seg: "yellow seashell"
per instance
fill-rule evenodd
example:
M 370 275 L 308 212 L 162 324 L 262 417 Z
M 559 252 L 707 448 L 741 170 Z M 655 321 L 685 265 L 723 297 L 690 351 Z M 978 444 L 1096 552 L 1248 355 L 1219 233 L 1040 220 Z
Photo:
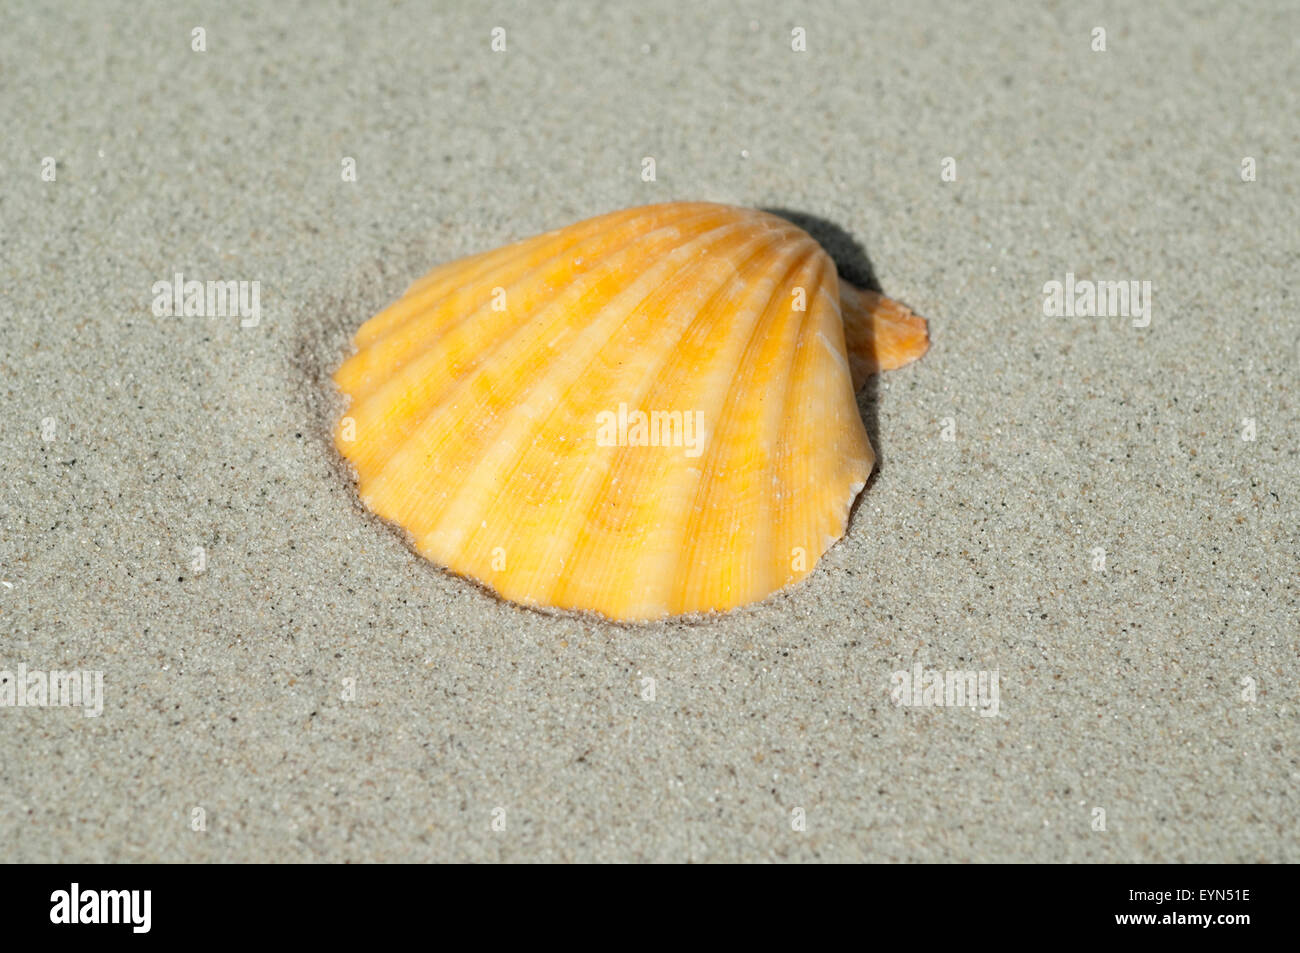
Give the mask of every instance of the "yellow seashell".
M 433 269 L 399 300 L 362 325 L 335 381 L 352 402 L 336 433 L 337 448 L 356 469 L 361 497 L 373 512 L 403 528 L 421 554 L 522 604 L 593 611 L 622 621 L 738 607 L 803 578 L 846 528 L 851 504 L 872 471 L 875 457 L 858 411 L 854 392 L 868 374 L 913 360 L 927 349 L 925 323 L 901 305 L 840 281 L 833 261 L 814 239 L 786 219 L 751 209 L 685 201 L 619 211 Z

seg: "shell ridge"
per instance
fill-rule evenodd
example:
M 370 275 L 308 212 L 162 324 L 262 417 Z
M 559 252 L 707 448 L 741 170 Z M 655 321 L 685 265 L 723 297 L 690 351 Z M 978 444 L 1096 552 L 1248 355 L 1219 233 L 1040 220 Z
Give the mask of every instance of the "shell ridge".
M 796 411 L 791 421 L 791 427 L 815 428 L 833 437 L 823 443 L 820 462 L 832 468 L 821 476 L 847 479 L 846 492 L 868 478 L 874 462 L 874 454 L 860 417 L 851 375 L 846 372 L 840 355 L 834 355 L 832 369 L 842 376 L 846 400 L 812 408 L 794 400 Z M 802 547 L 808 558 L 803 570 L 795 572 L 791 583 L 809 574 L 828 549 L 830 544 L 843 533 L 852 497 L 844 498 L 828 497 L 818 508 L 804 507 L 790 511 L 796 518 L 790 522 L 791 535 L 787 540 L 788 545 Z M 807 367 L 798 385 L 806 388 L 815 380 L 825 359 L 819 357 L 824 348 L 811 346 L 798 354 Z M 810 313 L 810 333 L 823 336 L 827 332 L 840 337 L 844 334 L 832 309 L 818 325 L 821 316 Z M 810 484 L 808 474 L 799 472 L 808 468 L 809 460 L 790 458 L 786 487 L 796 488 Z
M 497 458 L 506 459 L 506 449 L 516 445 L 525 445 L 529 436 L 535 437 L 555 410 L 562 407 L 569 392 L 581 382 L 582 376 L 597 359 L 607 341 L 617 336 L 645 301 L 687 281 L 696 269 L 708 264 L 707 256 L 698 256 L 700 249 L 706 250 L 743 227 L 743 222 L 725 221 L 682 245 L 607 301 L 578 334 L 578 339 L 567 348 L 571 363 L 553 366 L 550 372 L 532 383 L 524 393 L 535 396 L 543 387 L 555 392 L 548 408 L 515 424 L 517 442 L 503 440 L 501 431 L 511 429 L 511 421 L 501 421 L 494 431 L 495 446 L 475 460 L 469 475 L 430 531 L 440 532 L 460 506 L 464 508 L 460 532 L 449 529 L 443 545 L 459 545 L 467 532 L 479 522 L 493 500 L 484 494 L 470 495 L 469 488 L 478 485 L 511 486 L 524 461 L 522 453 L 513 464 L 497 469 L 492 480 L 477 480 L 486 467 L 495 466 Z M 674 269 L 675 260 L 683 263 Z M 624 301 L 634 296 L 635 302 Z
M 464 283 L 467 277 L 462 269 L 473 267 L 470 277 L 477 279 L 485 271 L 508 265 L 527 255 L 529 251 L 552 246 L 558 248 L 566 239 L 576 243 L 605 228 L 620 227 L 658 209 L 661 214 L 686 216 L 702 203 L 663 203 L 659 205 L 624 210 L 610 213 L 481 252 L 451 260 L 435 267 L 411 284 L 398 300 L 361 326 L 356 335 L 358 348 L 366 347 L 411 318 L 420 316 L 418 310 L 399 319 L 395 317 L 386 322 L 380 319 L 399 311 L 437 302 L 416 300 Z
M 445 292 L 417 305 L 402 319 L 372 339 L 340 368 L 335 377 L 358 378 L 354 390 L 358 401 L 368 399 L 378 391 L 381 385 L 366 386 L 360 378 L 366 369 L 383 371 L 401 357 L 407 364 L 420 360 L 449 336 L 473 325 L 492 313 L 491 293 L 480 284 L 495 271 L 507 271 L 528 259 L 529 251 L 517 256 L 491 263 L 484 269 L 465 276 L 449 276 L 440 291 Z M 544 256 L 504 281 L 503 289 L 508 297 L 512 294 L 527 294 L 558 261 L 576 252 L 581 253 L 608 237 L 596 232 L 579 232 L 574 241 L 539 247 L 547 250 Z M 410 341 L 408 349 L 402 348 L 412 329 L 454 300 L 456 295 L 472 292 L 481 299 L 477 305 L 450 317 L 424 333 L 424 342 Z M 619 222 L 614 231 L 620 243 L 606 249 L 610 253 L 614 253 L 668 225 L 683 226 L 697 217 L 685 214 L 651 228 L 635 220 Z
M 704 461 L 694 461 L 688 466 L 670 471 L 661 460 L 657 472 L 644 466 L 629 472 L 626 461 L 622 461 L 618 472 L 607 474 L 597 495 L 610 496 L 606 488 L 615 484 L 636 495 L 644 484 L 652 489 L 655 478 L 673 474 L 681 485 L 674 487 L 674 500 L 644 518 L 662 542 L 662 552 L 675 554 L 681 551 L 691 500 L 704 473 Z M 742 280 L 732 282 L 738 291 L 733 300 L 724 301 L 724 310 L 708 319 L 708 333 L 692 338 L 700 323 L 694 321 L 681 341 L 693 340 L 694 348 L 707 350 L 706 366 L 735 367 L 752 332 L 738 328 L 737 315 L 750 315 L 750 322 L 757 322 L 765 306 L 761 284 Z M 598 534 L 583 540 L 561 601 L 570 604 L 587 604 L 618 575 L 628 576 L 626 542 L 607 539 L 619 530 L 604 526 Z M 665 616 L 679 600 L 680 585 L 676 560 L 665 555 L 661 575 L 663 592 L 658 611 L 650 607 L 657 601 L 647 591 L 648 582 L 640 570 L 635 571 L 632 604 L 620 606 L 620 617 L 652 618 Z M 779 240 L 791 237 L 791 241 L 770 241 L 766 259 L 773 262 L 768 268 L 780 267 L 795 260 L 806 237 L 799 228 L 772 228 Z M 695 406 L 716 407 L 720 399 L 707 396 L 718 388 L 705 378 L 691 397 Z M 670 393 L 667 371 L 655 380 L 650 392 L 651 407 L 660 405 Z M 695 355 L 673 356 L 675 361 L 687 362 L 683 366 L 694 367 Z M 729 373 L 723 383 L 733 379 Z
M 776 418 L 779 422 L 778 449 L 771 457 L 763 480 L 774 489 L 779 488 L 777 500 L 773 501 L 771 491 L 762 497 L 767 524 L 771 527 L 770 559 L 766 567 L 772 592 L 778 590 L 801 577 L 793 571 L 792 547 L 783 545 L 791 541 L 779 539 L 786 522 L 785 517 L 796 503 L 795 495 L 780 478 L 795 451 L 795 443 L 785 435 L 790 423 L 790 411 L 797 385 L 796 360 L 816 307 L 815 303 L 801 322 L 788 373 L 785 377 L 780 412 Z M 824 288 L 828 260 L 822 260 L 814 287 L 820 292 Z M 788 572 L 781 572 L 777 566 L 791 567 Z M 834 263 L 830 262 L 830 271 L 834 272 Z
M 422 413 L 407 422 L 400 439 L 403 443 L 420 431 L 434 414 L 448 403 L 460 397 L 495 351 L 514 342 L 527 333 L 531 321 L 511 320 L 508 314 L 500 320 L 503 336 L 491 339 L 491 346 L 478 347 L 454 376 L 449 376 L 439 390 L 421 394 L 420 388 L 432 388 L 433 372 L 448 348 L 457 346 L 463 336 L 473 333 L 476 320 L 492 314 L 487 300 L 468 315 L 432 335 L 416 356 L 404 363 L 404 373 L 394 375 L 372 390 L 362 390 L 355 398 L 350 414 L 359 427 L 397 400 L 419 400 L 424 405 Z M 631 253 L 637 244 L 681 226 L 681 222 L 630 237 L 611 252 L 615 256 Z M 609 271 L 605 268 L 584 273 L 585 285 L 576 281 L 570 286 L 577 290 L 573 296 L 578 302 Z M 397 439 L 388 445 L 388 451 L 374 460 L 376 475 L 380 475 L 400 449 Z M 551 324 L 563 317 L 564 308 L 555 308 Z M 531 314 L 530 319 L 553 309 L 549 306 Z M 411 374 L 419 380 L 412 392 Z M 543 269 L 544 265 L 530 273 L 531 277 Z
M 694 486 L 701 477 L 701 461 L 672 468 L 672 460 L 653 455 L 638 455 L 633 467 L 630 453 L 617 462 L 618 469 L 604 475 L 595 498 L 612 498 L 611 487 L 618 487 L 628 507 L 651 495 L 659 508 L 627 515 L 613 523 L 597 519 L 568 561 L 567 587 L 557 594 L 560 604 L 589 605 L 605 588 L 617 588 L 622 602 L 616 607 L 620 617 L 651 618 L 664 616 L 675 599 L 676 565 L 668 554 L 678 551 Z M 685 389 L 692 396 L 684 404 L 675 397 L 684 391 L 669 384 L 675 374 L 688 373 L 694 367 L 729 367 L 735 364 L 748 336 L 739 326 L 737 315 L 748 315 L 747 321 L 756 320 L 762 309 L 762 288 L 758 282 L 737 280 L 740 269 L 728 269 L 737 273 L 723 289 L 725 297 L 712 315 L 704 307 L 679 340 L 672 359 L 656 377 L 648 393 L 651 409 L 679 403 L 685 408 L 717 405 L 717 400 L 705 396 L 715 387 L 706 378 L 720 376 L 710 372 L 699 376 L 699 387 Z M 804 234 L 795 227 L 764 228 L 769 241 L 760 243 L 761 260 L 788 261 L 796 255 Z M 661 557 L 654 565 L 637 567 L 626 550 L 647 536 L 658 539 Z M 640 535 L 630 540 L 623 527 L 630 519 L 639 522 Z M 652 596 L 650 574 L 662 579 L 660 596 Z M 672 485 L 668 502 L 662 502 L 665 482 Z M 684 342 L 691 342 L 687 353 L 678 353 Z
M 773 567 L 769 560 L 756 561 L 755 554 L 765 551 L 771 553 L 775 532 L 769 523 L 772 511 L 770 494 L 764 492 L 763 482 L 770 480 L 776 460 L 792 442 L 789 438 L 788 402 L 796 376 L 799 354 L 807 339 L 808 329 L 817 307 L 816 295 L 826 268 L 827 255 L 814 253 L 780 283 L 773 301 L 786 300 L 786 304 L 776 310 L 762 338 L 752 342 L 752 352 L 747 355 L 752 369 L 761 366 L 768 341 L 789 339 L 790 348 L 783 372 L 782 403 L 779 413 L 759 420 L 754 440 L 759 447 L 770 444 L 772 451 L 766 455 L 763 468 L 752 479 L 749 490 L 754 499 L 726 495 L 714 505 L 714 523 L 720 525 L 732 524 L 731 548 L 746 555 L 745 561 L 735 560 L 730 565 L 730 577 L 719 592 L 715 586 L 713 600 L 749 599 L 752 591 L 774 592 Z M 812 289 L 811 306 L 797 312 L 787 299 L 791 286 Z M 760 512 L 757 519 L 749 519 L 741 526 L 742 504 L 753 505 L 755 500 Z M 760 385 L 751 369 L 744 388 L 752 392 Z M 747 402 L 742 390 L 735 398 L 742 409 Z M 742 418 L 738 426 L 746 426 Z
M 497 361 L 495 380 L 508 380 L 515 388 L 499 395 L 499 399 L 512 398 L 512 413 L 529 400 L 537 398 L 540 385 L 552 386 L 564 371 L 564 364 L 553 364 L 550 373 L 542 378 L 531 378 L 513 369 L 513 361 L 543 351 L 555 353 L 551 338 L 555 329 L 563 324 L 587 296 L 600 295 L 591 319 L 573 332 L 582 337 L 613 308 L 626 303 L 635 287 L 638 302 L 655 290 L 656 282 L 687 254 L 680 249 L 694 244 L 688 241 L 687 246 L 678 245 L 676 256 L 660 256 L 650 271 L 638 276 L 633 282 L 604 289 L 601 283 L 619 279 L 621 263 L 613 261 L 585 283 L 573 282 L 566 289 L 566 294 L 556 298 L 529 321 L 520 323 L 507 341 L 514 344 L 512 361 Z M 498 414 L 480 424 L 475 434 L 474 459 L 467 458 L 470 451 L 462 451 L 466 469 L 458 486 L 434 507 L 431 496 L 438 488 L 415 489 L 406 506 L 417 504 L 424 508 L 420 539 L 431 541 L 435 528 L 447 523 L 447 515 L 466 505 L 464 493 L 472 473 L 482 473 L 484 458 L 493 458 L 511 448 L 500 444 L 505 414 Z M 482 368 L 474 375 L 463 377 L 392 455 L 376 478 L 386 484 L 399 479 L 414 455 L 423 455 L 426 461 L 444 449 L 454 436 L 466 437 L 465 433 L 437 432 L 438 422 L 433 416 L 450 406 L 453 410 L 468 393 L 491 384 Z M 438 531 L 439 547 L 448 548 L 463 534 L 458 530 Z M 663 242 L 674 238 L 675 229 L 656 230 Z M 724 221 L 713 225 L 707 234 L 735 224 Z M 630 259 L 638 250 L 630 247 L 621 254 Z
M 728 411 L 732 408 L 735 397 L 738 375 L 733 375 L 721 402 L 715 404 L 724 409 L 718 425 L 712 432 L 708 455 L 701 468 L 679 548 L 677 566 L 674 572 L 674 592 L 677 602 L 672 608 L 677 612 L 684 611 L 686 593 L 694 567 L 698 538 L 702 522 L 708 515 L 705 510 L 709 488 L 704 477 L 716 468 L 729 421 Z M 807 247 L 791 260 L 774 287 L 782 287 L 791 275 L 797 272 L 807 260 L 821 249 L 811 239 L 807 239 Z M 738 368 L 749 353 L 761 328 L 766 327 L 766 318 L 777 302 L 774 294 L 772 299 L 755 320 L 739 358 Z
M 502 267 L 527 256 L 529 249 L 546 245 L 547 236 L 536 236 L 498 248 L 469 255 L 443 263 L 413 283 L 393 302 L 361 326 L 356 335 L 358 349 L 363 350 L 377 343 L 419 317 L 425 308 L 435 306 L 468 279 L 473 280 L 496 267 Z
M 538 267 L 543 266 L 568 253 L 575 247 L 606 231 L 630 226 L 632 230 L 650 231 L 655 218 L 637 215 L 635 208 L 602 216 L 539 235 L 530 237 L 500 248 L 454 260 L 439 266 L 415 283 L 390 308 L 362 326 L 363 331 L 387 312 L 402 306 L 417 309 L 390 327 L 366 336 L 365 345 L 373 344 L 421 315 L 420 307 L 435 307 L 440 300 L 437 295 L 475 281 L 495 268 L 503 268 L 546 248 L 546 257 L 539 260 Z M 699 212 L 690 205 L 673 208 L 663 207 L 661 214 L 669 221 L 684 219 Z M 462 268 L 473 266 L 468 274 L 462 274 Z
M 588 511 L 597 499 L 609 496 L 614 485 L 627 486 L 636 482 L 629 470 L 631 460 L 630 447 L 619 446 L 605 459 L 605 465 L 600 471 L 589 474 L 582 485 L 580 498 Z M 705 299 L 681 328 L 674 341 L 674 345 L 687 338 L 700 326 L 718 323 L 724 317 L 716 311 L 728 294 L 739 285 L 743 291 L 743 284 L 737 280 L 738 268 L 732 267 L 729 273 L 719 276 Z M 657 359 L 642 371 L 635 391 L 618 395 L 630 407 L 643 408 L 673 359 L 673 351 L 664 345 Z M 795 229 L 781 229 L 762 222 L 761 231 L 751 237 L 732 254 L 732 260 L 745 264 L 767 253 L 772 240 L 772 233 L 793 233 Z M 549 547 L 551 559 L 565 565 L 579 565 L 587 558 L 582 549 L 582 538 L 579 532 L 557 540 Z M 565 580 L 557 576 L 540 597 L 563 605 L 569 601 L 562 589 Z
M 799 468 L 807 466 L 808 461 L 796 453 L 795 440 L 786 439 L 784 443 L 788 451 L 782 454 L 774 475 L 782 500 L 778 533 L 787 534 L 781 544 L 781 551 L 793 554 L 796 548 L 801 549 L 807 561 L 802 571 L 795 569 L 793 560 L 788 560 L 790 570 L 778 584 L 778 588 L 789 585 L 811 572 L 821 555 L 820 547 L 810 547 L 808 527 L 810 508 L 799 505 L 796 495 L 800 486 L 806 485 L 807 480 L 798 478 Z M 815 308 L 810 310 L 794 353 L 786 407 L 795 409 L 786 415 L 786 431 L 800 427 L 802 408 L 798 407 L 795 398 L 802 382 L 798 372 L 800 358 L 807 343 L 805 336 L 811 326 L 814 333 L 821 333 L 814 320 L 816 313 Z M 819 293 L 823 293 L 823 286 L 819 285 Z

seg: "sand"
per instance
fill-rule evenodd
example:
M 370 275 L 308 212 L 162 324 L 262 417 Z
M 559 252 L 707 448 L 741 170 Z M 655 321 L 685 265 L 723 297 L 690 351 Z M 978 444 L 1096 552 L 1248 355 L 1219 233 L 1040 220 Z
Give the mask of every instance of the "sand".
M 0 669 L 102 671 L 102 713 L 59 707 L 0 707 L 0 858 L 23 861 L 1300 861 L 1297 376 L 1300 330 L 1292 281 L 1300 269 L 1300 18 L 1293 4 L 983 5 L 641 4 L 246 4 L 224 13 L 199 3 L 10 4 L 2 34 L 0 346 Z M 843 231 L 837 255 L 931 320 L 933 350 L 919 363 L 881 378 L 862 401 L 882 462 L 843 538 L 803 584 L 726 617 L 629 627 L 520 609 L 425 562 L 361 506 L 330 442 L 333 370 L 355 328 L 431 265 L 623 206 L 689 197 L 792 210 Z M 154 314 L 155 284 L 185 278 L 260 283 L 260 320 Z M 1045 284 L 1085 279 L 1150 282 L 1149 317 L 1044 315 Z M 895 674 L 915 668 L 998 676 L 998 709 L 895 704 Z

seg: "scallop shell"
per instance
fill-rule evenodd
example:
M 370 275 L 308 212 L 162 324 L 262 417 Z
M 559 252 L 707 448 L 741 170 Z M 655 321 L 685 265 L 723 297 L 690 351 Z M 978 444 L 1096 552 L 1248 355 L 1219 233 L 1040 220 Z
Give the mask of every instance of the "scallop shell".
M 771 213 L 707 203 L 671 203 L 615 212 L 436 268 L 358 330 L 353 354 L 334 376 L 351 403 L 336 432 L 336 446 L 357 472 L 360 496 L 371 511 L 406 530 L 415 548 L 437 564 L 487 585 L 506 599 L 531 606 L 594 611 L 616 620 L 643 620 L 744 606 L 802 578 L 845 530 L 851 505 L 869 477 L 875 458 L 856 404 L 855 390 L 868 373 L 906 363 L 926 350 L 925 323 L 899 304 L 841 282 L 831 258 L 805 231 Z

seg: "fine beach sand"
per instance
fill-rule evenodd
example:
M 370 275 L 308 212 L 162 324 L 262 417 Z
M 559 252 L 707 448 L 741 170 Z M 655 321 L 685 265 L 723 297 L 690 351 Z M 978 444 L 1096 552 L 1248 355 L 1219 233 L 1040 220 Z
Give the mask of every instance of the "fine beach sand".
M 1297 454 L 1300 323 L 1293 281 L 1300 272 L 1300 15 L 1292 3 L 983 5 L 735 4 L 248 4 L 220 14 L 202 3 L 8 4 L 1 35 L 0 266 L 0 669 L 102 671 L 104 711 L 0 707 L 0 861 L 1300 861 L 1300 459 Z M 631 626 L 520 609 L 425 562 L 361 506 L 329 435 L 339 404 L 329 379 L 354 329 L 432 265 L 623 206 L 696 198 L 790 211 L 844 233 L 833 252 L 930 320 L 932 350 L 921 362 L 879 378 L 861 401 L 881 462 L 844 536 L 804 583 L 724 617 Z M 1149 327 L 1124 317 L 1044 317 L 1043 286 L 1066 275 L 1152 283 Z M 188 278 L 260 282 L 260 320 L 155 316 L 153 285 L 180 272 Z M 999 711 L 894 705 L 891 677 L 914 667 L 999 673 Z

